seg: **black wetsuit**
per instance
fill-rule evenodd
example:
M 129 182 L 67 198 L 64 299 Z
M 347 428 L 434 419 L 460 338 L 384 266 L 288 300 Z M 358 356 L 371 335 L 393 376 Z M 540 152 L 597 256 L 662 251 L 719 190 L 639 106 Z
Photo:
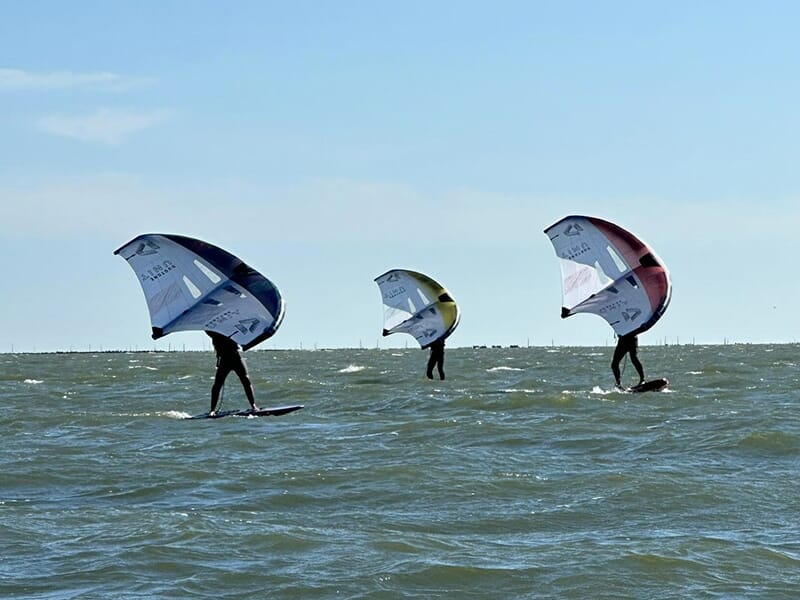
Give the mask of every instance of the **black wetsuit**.
M 643 367 L 637 356 L 638 344 L 638 337 L 633 334 L 627 334 L 619 337 L 613 356 L 611 367 L 617 387 L 621 385 L 620 379 L 621 375 L 619 366 L 625 354 L 629 354 L 632 363 L 640 378 L 639 384 L 643 382 L 645 377 Z
M 217 365 L 215 377 L 211 392 L 211 412 L 215 411 L 219 400 L 219 396 L 224 384 L 225 380 L 230 372 L 234 371 L 240 379 L 251 408 L 256 410 L 253 387 L 249 377 L 245 363 L 239 353 L 239 345 L 231 339 L 218 333 L 206 331 L 210 337 L 217 355 Z
M 444 366 L 444 348 L 445 344 L 443 339 L 439 339 L 430 345 L 430 354 L 427 366 L 426 374 L 429 379 L 433 379 L 433 368 L 437 366 L 440 379 L 445 380 Z

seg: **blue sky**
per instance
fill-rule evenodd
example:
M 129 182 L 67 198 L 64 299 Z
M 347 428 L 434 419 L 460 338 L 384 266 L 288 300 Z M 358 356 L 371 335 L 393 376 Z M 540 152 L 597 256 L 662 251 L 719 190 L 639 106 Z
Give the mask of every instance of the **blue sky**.
M 671 270 L 674 288 L 672 306 L 641 342 L 796 341 L 800 322 L 794 307 L 800 284 L 789 261 L 799 247 L 800 53 L 796 32 L 800 8 L 792 2 L 256 2 L 5 2 L 0 27 L 0 249 L 4 301 L 0 321 L 0 351 L 153 347 L 144 300 L 132 270 L 112 251 L 141 232 L 169 232 L 199 237 L 233 251 L 273 280 L 287 297 L 286 320 L 267 348 L 376 346 L 383 314 L 374 277 L 397 266 L 425 272 L 445 284 L 462 307 L 463 319 L 449 344 L 611 344 L 612 329 L 598 317 L 582 315 L 560 320 L 559 268 L 543 229 L 567 214 L 588 214 L 615 221 L 649 241 Z M 205 335 L 191 333 L 167 336 L 155 347 L 204 347 Z M 414 345 L 407 335 L 380 340 L 380 347 Z

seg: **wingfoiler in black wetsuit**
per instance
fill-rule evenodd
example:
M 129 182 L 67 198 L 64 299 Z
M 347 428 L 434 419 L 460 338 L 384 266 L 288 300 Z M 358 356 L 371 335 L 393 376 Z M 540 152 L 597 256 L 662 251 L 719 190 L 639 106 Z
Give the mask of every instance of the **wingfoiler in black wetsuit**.
M 443 338 L 434 342 L 430 346 L 430 354 L 427 366 L 426 375 L 428 379 L 433 379 L 433 371 L 434 367 L 437 367 L 440 379 L 445 380 L 444 366 L 444 349 L 445 343 Z
M 217 357 L 217 365 L 215 378 L 211 391 L 211 409 L 209 414 L 214 414 L 219 400 L 220 393 L 224 385 L 225 380 L 230 372 L 234 371 L 240 380 L 250 405 L 251 410 L 259 410 L 255 403 L 254 390 L 247 371 L 246 365 L 239 353 L 239 345 L 231 339 L 215 332 L 206 331 L 211 338 Z
M 629 355 L 632 363 L 640 378 L 639 384 L 643 383 L 645 378 L 643 367 L 637 356 L 638 346 L 638 337 L 632 333 L 627 335 L 619 336 L 618 341 L 613 356 L 611 367 L 617 387 L 621 387 L 621 383 L 620 379 L 621 375 L 619 365 L 625 355 Z

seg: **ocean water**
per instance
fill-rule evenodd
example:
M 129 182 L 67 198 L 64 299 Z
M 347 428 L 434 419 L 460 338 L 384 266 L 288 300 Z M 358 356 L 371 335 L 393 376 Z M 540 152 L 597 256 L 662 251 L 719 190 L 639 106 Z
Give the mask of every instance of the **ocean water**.
M 0 449 L 0 598 L 274 598 L 278 599 L 521 598 L 800 598 L 800 393 L 800 345 L 642 346 L 639 351 L 649 377 L 668 376 L 672 388 L 661 393 L 629 394 L 611 391 L 610 348 L 447 349 L 445 382 L 424 379 L 426 353 L 419 350 L 266 351 L 246 353 L 260 406 L 302 403 L 306 409 L 282 417 L 184 420 L 207 409 L 215 358 L 209 353 L 0 354 Z M 246 408 L 240 385 L 233 375 L 226 385 L 224 408 Z

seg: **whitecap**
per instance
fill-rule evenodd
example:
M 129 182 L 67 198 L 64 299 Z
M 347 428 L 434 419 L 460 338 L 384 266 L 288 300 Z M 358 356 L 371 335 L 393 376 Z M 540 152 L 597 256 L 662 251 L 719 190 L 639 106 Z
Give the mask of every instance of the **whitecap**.
M 367 368 L 364 366 L 360 366 L 352 364 L 348 366 L 337 371 L 339 373 L 354 373 L 362 371 Z
M 183 411 L 171 410 L 157 413 L 160 416 L 176 419 L 185 419 L 193 416 Z
M 30 379 L 26 379 L 25 378 L 24 383 L 29 384 L 40 384 L 44 382 L 42 380 Z
M 488 372 L 511 371 L 523 371 L 524 369 L 514 367 L 502 366 L 497 366 L 499 367 L 495 367 L 487 369 L 485 370 Z
M 590 393 L 595 394 L 602 395 L 606 395 L 620 391 L 618 390 L 604 390 L 599 386 L 594 386 L 591 391 Z

